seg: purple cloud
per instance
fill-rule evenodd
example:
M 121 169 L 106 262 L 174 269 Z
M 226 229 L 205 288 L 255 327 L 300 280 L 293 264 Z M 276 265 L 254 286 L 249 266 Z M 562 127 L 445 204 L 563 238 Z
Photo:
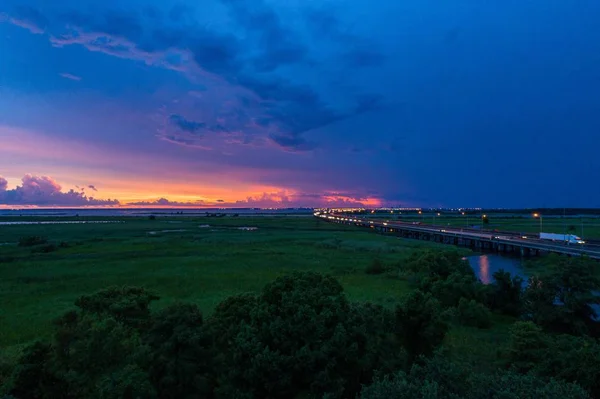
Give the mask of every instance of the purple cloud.
M 13 24 L 28 30 L 32 33 L 37 34 L 44 34 L 48 25 L 48 20 L 40 11 L 35 8 L 27 6 L 17 6 L 8 20 Z
M 0 195 L 7 190 L 8 183 L 6 179 L 0 176 Z
M 196 90 L 190 96 L 204 99 L 215 108 L 211 112 L 215 118 L 204 115 L 194 117 L 203 121 L 198 122 L 182 117 L 178 110 L 169 117 L 169 124 L 177 127 L 177 132 L 162 134 L 162 138 L 175 144 L 202 147 L 208 146 L 198 143 L 199 136 L 243 131 L 248 136 L 239 144 L 251 144 L 250 136 L 261 136 L 266 143 L 268 137 L 281 149 L 288 151 L 310 151 L 318 146 L 317 142 L 309 143 L 301 137 L 305 132 L 320 128 L 367 111 L 361 103 L 362 94 L 359 89 L 348 89 L 342 94 L 348 104 L 341 109 L 327 101 L 315 86 L 281 74 L 282 69 L 296 65 L 313 67 L 315 62 L 299 31 L 281 17 L 272 6 L 263 0 L 253 2 L 220 0 L 233 21 L 232 31 L 240 30 L 245 32 L 243 41 L 238 35 L 220 32 L 193 22 L 193 13 L 176 7 L 171 10 L 171 21 L 189 21 L 185 29 L 174 26 L 165 18 L 159 19 L 156 10 L 149 14 L 110 9 L 91 14 L 74 10 L 54 17 L 49 39 L 55 47 L 81 45 L 91 51 L 100 52 L 122 58 L 141 60 L 147 64 L 182 72 L 193 81 L 215 84 L 218 89 L 207 89 L 206 95 Z M 359 63 L 376 64 L 379 59 L 369 46 L 367 50 L 339 62 L 349 67 Z M 228 107 L 219 95 L 226 93 L 241 94 L 249 101 L 237 101 L 233 109 L 217 109 Z M 337 40 L 342 53 L 352 53 L 356 40 Z M 15 17 L 24 17 L 35 12 L 15 10 Z M 214 121 L 224 113 L 228 115 L 223 122 Z
M 59 184 L 51 178 L 47 176 L 36 176 L 28 174 L 22 178 L 22 184 L 11 190 L 6 189 L 5 179 L 0 176 L 0 205 L 24 205 L 47 206 L 110 206 L 119 205 L 119 200 L 104 200 L 86 196 L 85 193 L 72 190 L 64 192 Z
M 80 77 L 69 73 L 60 73 L 59 75 L 62 77 L 70 80 L 79 81 L 83 78 Z
M 88 185 L 88 188 L 92 190 L 97 192 L 98 191 L 96 187 L 93 185 Z
M 308 151 L 312 150 L 317 147 L 317 143 L 310 142 L 300 136 L 296 135 L 279 135 L 273 134 L 268 137 L 274 144 L 288 152 L 299 152 Z
M 197 122 L 187 119 L 180 115 L 172 114 L 169 118 L 170 122 L 180 129 L 186 132 L 194 134 L 200 130 L 206 127 L 206 123 Z

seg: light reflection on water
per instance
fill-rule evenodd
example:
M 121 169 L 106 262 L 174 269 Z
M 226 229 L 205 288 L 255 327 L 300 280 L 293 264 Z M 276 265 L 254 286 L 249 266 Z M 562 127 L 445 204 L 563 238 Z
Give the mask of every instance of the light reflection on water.
M 489 255 L 482 255 L 479 260 L 479 277 L 481 281 L 485 284 L 490 284 L 491 282 L 491 278 L 489 273 L 490 263 L 488 256 Z
M 515 258 L 491 254 L 485 254 L 481 255 L 471 256 L 466 258 L 473 269 L 477 277 L 485 284 L 489 284 L 493 282 L 493 274 L 501 269 L 503 269 L 511 274 L 513 276 L 518 275 L 527 280 L 528 276 L 524 272 L 521 266 L 521 262 L 520 258 Z

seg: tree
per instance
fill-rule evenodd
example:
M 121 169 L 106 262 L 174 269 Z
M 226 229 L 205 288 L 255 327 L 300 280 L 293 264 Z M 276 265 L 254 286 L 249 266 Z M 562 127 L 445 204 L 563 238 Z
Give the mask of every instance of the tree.
M 519 373 L 526 373 L 534 369 L 540 362 L 550 342 L 539 326 L 531 322 L 517 322 L 510 328 L 510 338 L 507 353 L 507 365 Z
M 441 306 L 445 308 L 458 306 L 461 299 L 474 300 L 481 302 L 485 300 L 485 286 L 471 274 L 462 274 L 458 271 L 451 274 L 445 279 L 438 279 L 431 283 L 423 281 L 421 290 L 427 290 L 440 302 Z
M 149 347 L 147 368 L 149 377 L 160 398 L 193 398 L 197 397 L 208 398 L 212 397 L 215 383 L 212 340 L 204 325 L 202 316 L 197 306 L 189 304 L 175 304 L 164 309 L 152 318 L 152 323 L 143 340 Z
M 148 324 L 150 317 L 150 312 L 149 307 L 151 302 L 160 299 L 157 295 L 143 288 L 126 286 L 124 287 L 110 287 L 88 296 L 82 296 L 76 300 L 75 305 L 80 309 L 82 313 L 100 316 L 109 316 L 120 322 L 130 327 L 141 328 Z
M 475 370 L 471 370 L 437 356 L 422 363 L 415 364 L 408 373 L 400 372 L 382 377 L 369 386 L 365 386 L 361 393 L 361 399 L 383 399 L 392 398 L 397 399 L 428 398 L 435 399 L 439 398 L 460 399 L 478 399 L 482 398 L 503 399 L 590 399 L 588 394 L 580 385 L 529 375 L 523 375 L 508 371 L 500 371 L 490 374 L 481 373 Z
M 503 269 L 501 269 L 494 273 L 493 276 L 494 281 L 491 285 L 488 297 L 488 302 L 491 308 L 505 314 L 515 316 L 520 315 L 523 307 L 522 298 L 522 287 L 523 279 L 519 276 L 511 277 L 511 274 Z
M 491 313 L 489 309 L 482 304 L 472 300 L 468 300 L 463 297 L 460 300 L 457 309 L 457 316 L 459 321 L 464 325 L 482 328 L 489 328 L 491 325 Z
M 551 338 L 547 346 L 534 370 L 537 375 L 550 377 L 570 382 L 575 382 L 587 390 L 594 397 L 600 397 L 600 344 L 595 340 L 588 337 L 578 337 L 570 335 L 560 335 Z
M 584 334 L 588 332 L 593 320 L 597 315 L 592 305 L 600 302 L 600 298 L 594 293 L 600 290 L 600 281 L 595 270 L 597 266 L 594 262 L 584 258 L 553 257 L 554 262 L 543 275 L 532 277 L 524 296 L 525 316 L 546 328 L 562 332 L 566 332 L 574 334 Z
M 600 397 L 600 344 L 592 338 L 567 335 L 550 335 L 543 332 L 541 327 L 531 322 L 516 322 L 511 329 L 509 345 L 507 351 L 507 365 L 514 371 L 578 384 L 585 389 L 594 397 Z
M 476 276 L 467 261 L 463 260 L 462 256 L 456 251 L 452 250 L 446 251 L 438 251 L 428 250 L 412 254 L 402 268 L 413 273 L 422 275 L 434 281 L 439 279 L 443 280 L 448 278 L 452 274 L 457 272 L 462 275 L 470 275 L 474 277 Z
M 442 309 L 439 302 L 430 294 L 417 290 L 410 294 L 401 305 L 397 306 L 395 313 L 396 319 L 396 334 L 407 352 L 411 362 L 415 360 L 419 355 L 430 355 L 442 342 L 448 329 L 448 325 L 442 320 Z
M 111 387 L 124 392 L 136 391 L 133 387 L 127 387 L 127 382 L 111 384 L 115 376 L 136 368 L 136 355 L 142 351 L 143 345 L 140 335 L 150 319 L 149 303 L 157 297 L 141 288 L 126 287 L 103 290 L 89 296 L 82 296 L 75 301 L 78 309 L 68 312 L 54 322 L 55 334 L 51 344 L 36 344 L 23 354 L 13 375 L 11 391 L 18 397 L 27 397 L 27 392 L 31 393 L 31 397 L 58 398 L 66 397 L 71 398 L 83 398 L 99 396 L 98 386 L 102 386 L 102 394 L 110 398 Z M 36 385 L 31 382 L 32 376 L 40 380 Z M 141 380 L 136 372 L 136 384 Z
M 96 387 L 95 397 L 99 399 L 153 399 L 157 397 L 165 397 L 163 396 L 158 396 L 148 377 L 148 374 L 137 365 L 130 364 L 106 376 L 99 381 Z
M 468 396 L 469 399 L 489 398 L 492 399 L 590 399 L 589 394 L 580 386 L 576 384 L 552 379 L 546 379 L 530 375 L 523 375 L 512 372 L 504 371 L 489 375 L 478 373 L 474 373 L 471 379 L 470 384 L 472 388 Z
M 209 322 L 213 331 L 223 331 L 224 338 L 215 336 L 218 347 L 224 354 L 220 383 L 217 392 L 217 397 L 255 397 L 288 398 L 302 393 L 327 394 L 332 398 L 353 397 L 358 393 L 361 385 L 371 380 L 375 367 L 393 368 L 395 359 L 401 351 L 393 334 L 393 315 L 383 308 L 371 305 L 356 306 L 349 303 L 344 294 L 342 287 L 334 278 L 314 273 L 297 273 L 290 276 L 281 277 L 266 286 L 260 295 L 245 302 L 239 297 L 221 304 Z
M 49 363 L 53 368 L 53 372 L 66 382 L 69 391 L 73 396 L 78 398 L 93 397 L 97 385 L 103 380 L 110 377 L 113 373 L 119 373 L 122 368 L 135 364 L 135 355 L 143 348 L 138 332 L 132 328 L 107 315 L 82 314 L 73 312 L 62 317 L 57 323 L 57 329 L 54 340 L 52 357 Z
M 249 294 L 242 294 L 228 297 L 216 306 L 215 310 L 211 318 L 207 322 L 207 326 L 210 330 L 217 347 L 221 349 L 222 354 L 227 348 L 227 347 L 234 344 L 236 337 L 243 329 L 245 325 L 249 325 L 252 320 L 251 314 L 258 304 L 258 299 L 255 295 Z
M 6 385 L 10 394 L 17 398 L 23 399 L 46 398 L 51 399 L 60 398 L 64 392 L 65 384 L 57 378 L 49 368 L 48 359 L 49 361 L 53 348 L 48 343 L 36 342 L 25 348 Z M 0 390 L 1 397 L 2 390 Z
M 432 399 L 440 398 L 459 399 L 466 397 L 470 388 L 469 383 L 470 371 L 462 366 L 449 362 L 439 354 L 429 359 L 421 358 L 406 372 L 401 371 L 383 376 L 377 379 L 370 386 L 365 386 L 361 392 L 361 399 L 411 399 L 415 398 Z

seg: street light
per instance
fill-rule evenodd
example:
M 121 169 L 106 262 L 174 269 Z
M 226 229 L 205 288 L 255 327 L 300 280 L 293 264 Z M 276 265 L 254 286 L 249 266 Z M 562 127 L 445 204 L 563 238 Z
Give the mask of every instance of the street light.
M 539 216 L 540 222 L 540 233 L 542 232 L 543 228 L 543 216 L 539 213 L 534 213 L 533 216 L 534 218 L 538 218 Z

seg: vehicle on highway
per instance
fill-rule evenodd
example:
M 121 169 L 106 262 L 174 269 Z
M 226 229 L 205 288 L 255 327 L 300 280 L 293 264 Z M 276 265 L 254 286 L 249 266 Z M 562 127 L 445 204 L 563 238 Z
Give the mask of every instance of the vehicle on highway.
M 585 242 L 579 237 L 575 235 L 569 234 L 563 234 L 545 233 L 541 232 L 539 238 L 544 240 L 559 241 L 565 242 L 571 244 L 585 244 Z

